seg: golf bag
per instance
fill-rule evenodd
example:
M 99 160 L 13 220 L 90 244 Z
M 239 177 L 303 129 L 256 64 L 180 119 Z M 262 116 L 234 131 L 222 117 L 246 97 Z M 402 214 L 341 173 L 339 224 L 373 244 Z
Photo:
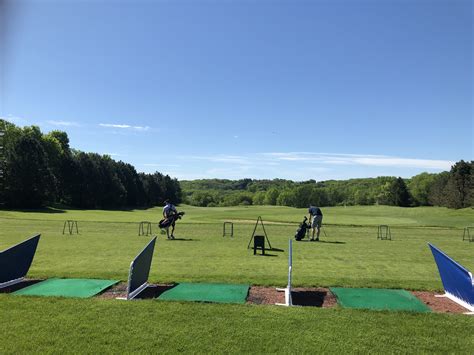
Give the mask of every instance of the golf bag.
M 180 212 L 173 214 L 167 218 L 160 220 L 160 221 L 158 225 L 160 229 L 165 229 L 172 225 L 176 220 L 181 219 L 185 212 Z
M 301 241 L 305 236 L 306 235 L 307 229 L 311 227 L 307 221 L 307 217 L 305 216 L 303 221 L 299 226 L 299 227 L 296 232 L 295 237 L 295 238 L 297 241 Z

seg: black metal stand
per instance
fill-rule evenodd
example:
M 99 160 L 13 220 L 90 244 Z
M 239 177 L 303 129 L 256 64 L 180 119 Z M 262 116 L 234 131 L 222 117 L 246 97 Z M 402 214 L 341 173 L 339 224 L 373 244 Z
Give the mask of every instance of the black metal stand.
M 228 234 L 231 237 L 233 237 L 233 232 L 234 228 L 233 227 L 233 223 L 231 222 L 224 222 L 223 227 L 223 237 L 227 236 Z M 230 226 L 230 232 L 228 232 L 226 226 Z
M 68 220 L 64 222 L 62 234 L 65 235 L 66 225 L 68 226 L 68 231 L 70 235 L 74 234 L 74 226 L 75 228 L 76 234 L 79 234 L 77 221 L 73 220 Z
M 257 249 L 260 249 L 262 255 L 265 255 L 265 236 L 259 235 L 255 235 L 254 238 L 254 243 L 253 247 L 254 255 L 256 255 Z
M 384 240 L 392 240 L 390 227 L 387 225 L 380 225 L 378 226 L 377 239 Z
M 474 242 L 474 227 L 466 227 L 464 228 L 463 237 L 463 241 L 466 240 L 468 240 L 470 242 Z
M 262 218 L 263 217 L 259 216 L 256 223 L 251 237 L 247 248 L 249 249 L 252 242 L 252 241 L 256 235 L 255 234 L 259 221 L 263 229 L 265 239 L 266 239 L 270 249 L 272 249 L 272 247 L 267 235 L 263 222 Z
M 145 236 L 152 235 L 152 227 L 151 222 L 147 221 L 141 221 L 139 225 L 138 235 L 141 236 Z M 146 233 L 144 230 L 144 226 L 146 226 Z

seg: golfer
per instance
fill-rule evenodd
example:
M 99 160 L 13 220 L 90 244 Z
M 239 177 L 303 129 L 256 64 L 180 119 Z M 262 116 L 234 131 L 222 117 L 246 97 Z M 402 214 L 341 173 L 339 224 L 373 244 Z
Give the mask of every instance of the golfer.
M 312 236 L 310 240 L 313 241 L 319 241 L 320 230 L 322 225 L 323 213 L 322 215 L 321 208 L 310 205 L 309 210 L 308 208 L 309 218 L 309 223 L 311 224 L 312 232 Z M 315 238 L 315 232 L 317 228 L 316 239 Z
M 175 221 L 176 221 L 173 217 L 174 215 L 178 213 L 175 206 L 171 203 L 169 199 L 168 199 L 164 201 L 165 205 L 163 209 L 163 218 L 166 219 L 171 218 L 172 222 L 170 226 L 166 227 L 167 238 L 170 239 L 175 239 L 173 233 L 174 233 L 175 225 Z M 172 227 L 171 234 L 171 236 L 169 232 L 169 227 L 171 226 Z

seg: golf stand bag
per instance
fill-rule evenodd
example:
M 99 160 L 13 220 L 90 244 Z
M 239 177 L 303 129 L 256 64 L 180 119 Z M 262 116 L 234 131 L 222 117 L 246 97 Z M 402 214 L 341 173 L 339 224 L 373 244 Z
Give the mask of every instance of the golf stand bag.
M 181 219 L 185 212 L 180 212 L 173 214 L 167 218 L 160 220 L 159 224 L 158 225 L 160 229 L 165 229 L 171 226 L 176 220 Z
M 305 216 L 303 221 L 299 226 L 299 227 L 296 232 L 295 237 L 296 241 L 300 241 L 305 238 L 307 231 L 307 230 L 312 227 L 307 222 L 307 217 Z

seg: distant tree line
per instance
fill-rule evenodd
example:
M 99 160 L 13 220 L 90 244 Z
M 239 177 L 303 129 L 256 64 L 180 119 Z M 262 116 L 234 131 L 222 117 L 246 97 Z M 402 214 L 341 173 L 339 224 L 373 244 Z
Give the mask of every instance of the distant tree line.
M 21 128 L 4 120 L 0 120 L 0 204 L 6 207 L 19 208 L 36 208 L 57 203 L 72 207 L 93 209 L 98 208 L 109 209 L 160 205 L 168 197 L 176 203 L 181 202 L 181 189 L 178 181 L 158 172 L 151 174 L 138 173 L 132 165 L 122 162 L 113 160 L 110 156 L 83 152 L 70 148 L 67 132 L 55 131 L 44 134 L 35 126 Z
M 474 161 L 466 162 L 462 160 L 452 166 L 450 171 L 437 174 L 422 173 L 409 179 L 404 179 L 400 177 L 385 177 L 354 179 L 339 181 L 334 180 L 317 182 L 313 180 L 298 182 L 278 179 L 272 180 L 260 180 L 244 179 L 235 181 L 231 180 L 216 179 L 185 181 L 180 181 L 183 192 L 185 202 L 197 206 L 269 205 L 290 206 L 300 208 L 313 204 L 321 206 L 356 205 L 372 205 L 376 204 L 407 207 L 412 206 L 443 206 L 456 209 L 474 206 Z
M 459 161 L 452 166 L 450 171 L 437 174 L 422 173 L 409 179 L 398 177 L 383 177 L 359 179 L 319 181 L 311 180 L 300 182 L 280 179 L 266 180 L 243 179 L 239 180 L 211 179 L 180 182 L 158 172 L 151 174 L 138 173 L 132 165 L 114 160 L 109 156 L 83 152 L 70 148 L 67 132 L 54 131 L 44 134 L 35 126 L 21 128 L 0 119 L 0 206 L 16 208 L 35 208 L 47 205 L 58 204 L 80 208 L 113 208 L 147 207 L 162 204 L 167 197 L 177 203 L 184 202 L 197 206 L 276 205 L 298 207 L 306 207 L 310 204 L 322 206 L 353 205 L 372 205 L 377 204 L 397 206 L 443 206 L 451 208 L 464 208 L 474 206 L 474 162 Z

